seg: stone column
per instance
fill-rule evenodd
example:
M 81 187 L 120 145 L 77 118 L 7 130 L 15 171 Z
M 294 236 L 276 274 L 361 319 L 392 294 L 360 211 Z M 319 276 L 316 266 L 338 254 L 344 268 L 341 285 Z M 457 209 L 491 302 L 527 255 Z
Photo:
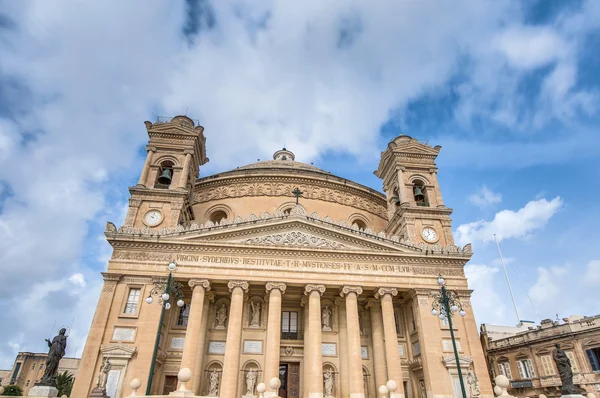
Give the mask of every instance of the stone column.
M 181 188 L 185 189 L 186 185 L 187 185 L 187 181 L 189 174 L 189 170 L 191 157 L 191 153 L 186 151 L 186 154 L 183 166 L 182 174 L 179 183 L 179 187 L 177 188 Z
M 437 178 L 437 169 L 430 169 L 431 181 L 434 187 L 434 193 L 436 200 L 436 205 L 439 207 L 444 206 L 441 192 Z
M 340 290 L 340 294 L 343 298 L 345 295 L 348 344 L 348 364 L 349 386 L 349 398 L 365 398 L 362 366 L 361 344 L 360 335 L 360 327 L 358 315 L 358 297 L 362 292 L 362 288 L 358 286 L 345 286 Z
M 263 380 L 268 387 L 270 379 L 279 376 L 280 340 L 281 338 L 281 318 L 282 296 L 285 292 L 287 286 L 283 283 L 278 283 L 270 282 L 266 284 L 266 291 L 269 295 L 268 302 L 268 314 L 265 359 L 264 375 Z M 265 397 L 277 396 L 276 391 L 266 391 L 264 394 Z
M 400 199 L 401 204 L 404 203 L 410 203 L 414 202 L 412 191 L 410 193 L 406 187 L 406 184 L 404 180 L 404 172 L 405 168 L 400 166 L 397 170 L 398 180 L 398 184 L 399 184 L 398 188 Z
M 243 313 L 244 293 L 248 293 L 249 284 L 245 281 L 229 281 L 228 286 L 231 293 L 231 302 L 229 314 L 226 342 L 226 352 L 225 350 L 222 378 L 220 386 L 220 398 L 237 398 L 238 379 L 240 372 L 241 336 L 242 328 L 242 319 Z
M 192 279 L 188 283 L 192 290 L 192 296 L 191 305 L 185 337 L 181 363 L 181 368 L 189 368 L 193 373 L 197 366 L 202 366 L 196 364 L 198 343 L 203 315 L 205 293 L 211 289 L 209 280 Z M 193 390 L 197 381 L 193 379 L 186 384 L 187 389 Z
M 148 147 L 147 150 L 147 156 L 137 185 L 140 186 L 140 185 L 146 187 L 146 182 L 149 170 L 150 164 L 152 160 L 153 154 L 156 149 L 155 147 Z
M 82 354 L 80 363 L 85 366 L 79 368 L 79 375 L 75 380 L 71 396 L 87 397 L 91 390 L 96 384 L 96 377 L 100 368 L 102 360 L 100 350 L 106 332 L 110 333 L 106 328 L 113 303 L 118 282 L 122 279 L 122 274 L 102 273 L 104 280 L 104 285 L 101 292 L 84 349 Z M 138 312 L 141 305 L 141 301 L 138 305 Z
M 388 378 L 397 382 L 398 386 L 398 391 L 394 394 L 390 394 L 396 397 L 404 397 L 403 386 L 403 377 L 399 352 L 398 349 L 398 343 L 392 297 L 398 295 L 397 288 L 379 288 L 376 294 L 376 298 L 380 298 L 381 302 L 382 313 L 385 341 L 385 350 L 388 373 Z
M 197 381 L 193 385 L 193 389 L 191 389 L 195 395 L 200 395 L 204 361 L 204 354 L 208 322 L 208 317 L 210 304 L 215 301 L 215 296 L 213 292 L 207 292 L 205 296 L 202 313 L 202 318 L 198 340 L 198 345 L 196 351 L 196 365 L 193 371 L 193 380 Z
M 386 359 L 385 353 L 382 316 L 380 302 L 375 299 L 371 298 L 367 300 L 366 307 L 370 310 L 371 328 L 371 333 L 373 349 L 373 357 L 374 369 L 376 388 L 384 384 L 388 381 Z
M 346 313 L 345 300 L 338 298 L 334 301 L 337 306 L 338 321 L 339 341 L 339 373 L 341 397 L 349 397 L 348 363 L 348 349 L 347 318 Z
M 322 350 L 321 325 L 321 310 L 320 297 L 325 291 L 325 285 L 310 284 L 305 286 L 305 295 L 308 295 L 308 330 L 305 331 L 304 344 L 304 384 L 305 397 L 310 398 L 323 398 Z

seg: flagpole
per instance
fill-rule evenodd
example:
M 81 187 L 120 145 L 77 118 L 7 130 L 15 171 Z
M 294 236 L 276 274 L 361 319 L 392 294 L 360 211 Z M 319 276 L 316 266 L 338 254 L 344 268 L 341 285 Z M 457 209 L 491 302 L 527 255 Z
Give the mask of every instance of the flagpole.
M 494 237 L 496 244 L 500 257 L 501 262 L 505 275 L 509 290 L 512 301 L 517 318 L 518 323 L 522 322 L 521 321 L 514 296 L 510 282 L 505 265 L 501 250 L 500 249 L 499 243 L 497 239 L 496 234 L 494 234 Z

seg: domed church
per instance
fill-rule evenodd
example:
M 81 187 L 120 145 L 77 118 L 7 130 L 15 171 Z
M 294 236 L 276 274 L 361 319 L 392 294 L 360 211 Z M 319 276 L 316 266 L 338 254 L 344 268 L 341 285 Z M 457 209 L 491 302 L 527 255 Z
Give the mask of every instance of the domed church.
M 107 223 L 105 235 L 113 250 L 83 355 L 72 395 L 77 398 L 93 396 L 126 397 L 132 393 L 132 380 L 139 379 L 137 395 L 167 396 L 181 387 L 177 372 L 188 367 L 192 376 L 178 396 L 205 396 L 226 398 L 259 397 L 265 382 L 264 397 L 305 398 L 377 398 L 379 387 L 388 383 L 390 398 L 462 398 L 458 369 L 462 372 L 467 396 L 493 397 L 493 393 L 474 318 L 464 268 L 471 256 L 471 246 L 457 247 L 452 237 L 451 210 L 443 201 L 435 161 L 441 147 L 427 145 L 405 135 L 393 139 L 383 151 L 375 175 L 382 180 L 383 193 L 298 161 L 293 152 L 283 147 L 270 159 L 199 179 L 200 168 L 209 161 L 203 127 L 184 115 L 145 123 L 149 138 L 147 154 L 137 185 L 130 187 L 129 209 L 123 226 Z M 449 319 L 439 307 L 440 277 L 455 301 Z M 451 332 L 455 338 L 458 356 L 453 349 Z

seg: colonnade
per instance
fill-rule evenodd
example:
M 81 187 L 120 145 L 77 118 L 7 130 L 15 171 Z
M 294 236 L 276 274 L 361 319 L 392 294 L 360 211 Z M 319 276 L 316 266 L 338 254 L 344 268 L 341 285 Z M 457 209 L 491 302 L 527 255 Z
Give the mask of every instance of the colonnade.
M 396 380 L 400 389 L 394 394 L 396 398 L 403 397 L 401 366 L 392 298 L 398 294 L 397 288 L 382 287 L 377 289 L 373 297 L 367 299 L 367 307 L 370 311 L 376 386 L 383 384 L 388 380 Z M 309 284 L 305 286 L 303 303 L 307 307 L 306 328 L 304 336 L 304 354 L 303 389 L 305 398 L 323 398 L 323 380 L 321 298 L 327 287 L 322 284 Z M 341 382 L 347 381 L 347 386 L 342 386 L 342 394 L 346 394 L 351 398 L 364 398 L 365 394 L 363 380 L 358 298 L 364 292 L 361 286 L 343 285 L 338 294 L 345 300 L 345 308 L 342 314 L 345 327 L 339 330 L 346 335 L 339 338 L 345 342 L 345 353 L 340 353 L 340 368 L 348 374 Z M 242 335 L 243 304 L 250 284 L 246 281 L 229 281 L 228 286 L 231 296 L 220 394 L 221 398 L 239 398 L 237 390 L 239 384 Z M 194 374 L 198 374 L 201 366 L 206 333 L 207 301 L 204 296 L 211 288 L 209 280 L 189 280 L 189 285 L 193 290 L 191 304 L 192 311 L 189 316 L 182 357 L 181 367 L 190 368 Z M 281 282 L 267 282 L 265 288 L 268 295 L 268 314 L 265 347 L 264 380 L 267 384 L 270 379 L 279 375 L 282 298 L 286 290 L 286 284 Z M 195 378 L 188 386 L 197 396 L 199 392 L 199 379 Z M 264 397 L 274 396 L 276 392 L 268 390 Z

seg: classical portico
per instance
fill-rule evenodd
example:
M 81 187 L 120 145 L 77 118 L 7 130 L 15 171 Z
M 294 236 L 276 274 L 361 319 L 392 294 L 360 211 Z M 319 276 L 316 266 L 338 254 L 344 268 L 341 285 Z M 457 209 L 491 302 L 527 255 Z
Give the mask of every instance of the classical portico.
M 147 157 L 138 185 L 131 188 L 130 208 L 123 227 L 107 223 L 106 236 L 114 251 L 104 274 L 104 283 L 72 396 L 88 397 L 106 353 L 117 347 L 130 353 L 110 377 L 120 384 L 113 398 L 127 397 L 129 383 L 136 377 L 154 395 L 165 395 L 177 389 L 177 372 L 184 367 L 192 370 L 192 379 L 185 385 L 197 396 L 217 396 L 223 398 L 257 397 L 256 385 L 278 376 L 282 384 L 278 391 L 267 389 L 264 397 L 305 398 L 377 398 L 377 388 L 391 379 L 399 384 L 394 398 L 454 398 L 455 369 L 444 362 L 450 354 L 448 325 L 431 315 L 431 294 L 437 289 L 436 276 L 443 273 L 449 287 L 457 292 L 467 314 L 453 323 L 462 358 L 478 379 L 481 396 L 493 396 L 469 300 L 471 293 L 462 269 L 471 256 L 470 244 L 462 248 L 453 244 L 449 209 L 442 204 L 434 160 L 439 150 L 402 135 L 389 144 L 376 173 L 382 180 L 386 195 L 295 160 L 294 154 L 285 148 L 275 153 L 273 159 L 245 166 L 214 176 L 198 179 L 198 168 L 207 161 L 203 128 L 183 115 L 164 123 L 145 123 L 150 137 Z M 165 275 L 168 262 L 178 264 L 172 276 L 182 286 L 183 306 L 173 305 L 161 315 L 161 305 L 143 300 Z

